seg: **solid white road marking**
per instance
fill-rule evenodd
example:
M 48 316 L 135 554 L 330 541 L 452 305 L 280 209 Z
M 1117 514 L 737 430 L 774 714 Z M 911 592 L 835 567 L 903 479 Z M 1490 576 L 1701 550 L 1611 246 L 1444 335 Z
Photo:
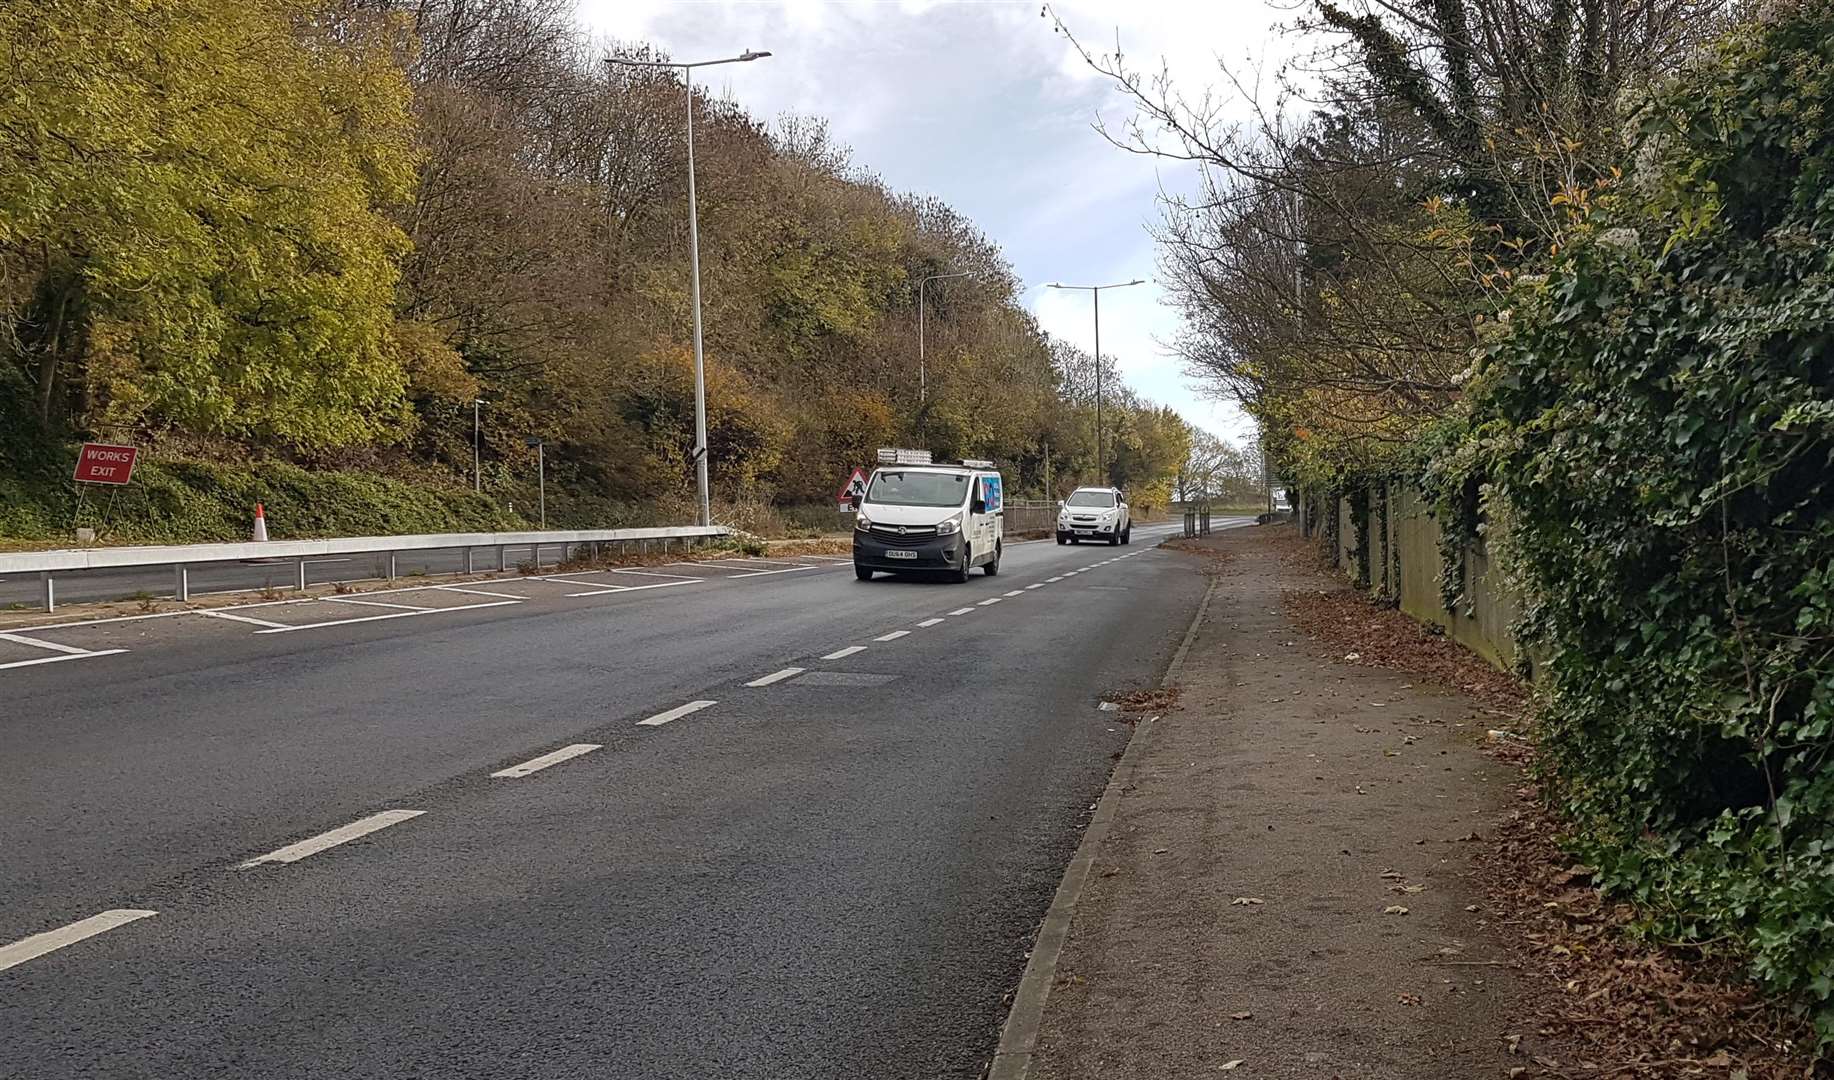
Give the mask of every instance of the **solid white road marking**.
M 989 606 L 1002 601 L 1003 597 L 994 597 L 982 601 L 976 606 Z
M 638 722 L 639 726 L 659 726 L 717 704 L 717 702 L 710 700 L 697 700 L 653 716 Z
M 1020 596 L 1023 590 L 1019 589 L 1014 589 L 1002 594 L 1006 597 Z
M 681 575 L 674 575 L 650 571 L 640 571 L 624 569 L 610 569 L 610 573 L 663 578 L 674 579 L 692 582 L 704 579 Z
M 266 863 L 293 863 L 328 849 L 360 838 L 369 834 L 424 814 L 425 810 L 398 810 L 383 811 L 321 834 L 281 848 L 240 864 L 239 869 L 247 869 Z
M 910 631 L 906 630 L 898 630 L 876 637 L 873 641 L 880 642 L 886 642 L 896 640 L 902 637 L 909 635 Z
M 0 633 L 0 639 L 24 645 L 33 646 L 61 653 L 73 655 L 87 655 L 91 650 L 31 638 L 9 633 Z
M 746 687 L 761 687 L 792 678 L 804 672 L 806 669 L 799 667 L 788 667 L 745 683 Z
M 432 586 L 440 590 L 473 595 L 477 595 L 516 600 L 524 600 L 529 598 L 519 595 L 453 586 Z
M 60 928 L 31 936 L 0 948 L 0 972 L 62 948 L 138 920 L 157 915 L 156 911 L 140 909 L 111 909 Z
M 205 610 L 197 613 L 208 617 L 273 628 L 285 628 L 287 624 L 214 610 Z
M 0 664 L 0 670 L 33 666 L 68 661 L 85 659 L 117 654 L 126 652 L 126 649 L 111 649 L 71 654 L 62 654 Z
M 758 571 L 736 574 L 734 579 L 754 576 L 763 576 L 819 569 L 812 565 L 798 565 L 782 569 Z
M 866 646 L 850 646 L 838 650 L 832 653 L 822 656 L 821 659 L 826 660 L 838 660 L 866 650 Z
M 969 606 L 956 609 L 947 613 L 950 616 L 958 616 L 968 614 L 973 612 L 973 607 Z
M 939 624 L 945 621 L 944 618 L 938 617 L 925 620 L 920 622 L 916 625 L 921 628 L 925 628 Z
M 408 617 L 414 617 L 436 613 L 445 613 L 513 605 L 524 602 L 520 600 L 505 600 L 456 607 L 394 612 L 386 614 L 267 629 L 255 631 L 256 634 L 269 634 L 338 626 Z
M 341 603 L 402 610 L 413 612 L 425 612 L 439 609 L 422 606 L 354 599 L 333 596 L 317 598 L 322 602 Z
M 522 763 L 491 773 L 492 778 L 517 778 L 524 777 L 557 764 L 602 748 L 602 744 L 572 744 Z
M 697 579 L 686 579 L 661 582 L 646 585 L 630 586 L 606 585 L 587 591 L 566 594 L 570 597 L 587 596 L 618 592 L 642 591 L 697 583 Z M 592 582 L 581 582 L 585 584 L 597 584 Z

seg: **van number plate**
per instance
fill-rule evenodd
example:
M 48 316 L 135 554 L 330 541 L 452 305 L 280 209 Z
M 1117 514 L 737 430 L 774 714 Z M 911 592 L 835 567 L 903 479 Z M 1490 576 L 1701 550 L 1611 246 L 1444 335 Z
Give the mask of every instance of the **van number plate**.
M 893 549 L 886 552 L 887 557 L 899 559 L 915 559 L 918 557 L 917 552 L 911 550 Z

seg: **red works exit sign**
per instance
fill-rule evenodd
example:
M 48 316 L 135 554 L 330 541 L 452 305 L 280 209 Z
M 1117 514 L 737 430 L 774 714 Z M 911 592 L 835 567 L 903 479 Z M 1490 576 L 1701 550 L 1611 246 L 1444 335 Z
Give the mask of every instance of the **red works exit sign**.
M 80 482 L 123 485 L 130 481 L 137 457 L 137 447 L 90 443 L 82 445 L 74 475 L 74 479 Z

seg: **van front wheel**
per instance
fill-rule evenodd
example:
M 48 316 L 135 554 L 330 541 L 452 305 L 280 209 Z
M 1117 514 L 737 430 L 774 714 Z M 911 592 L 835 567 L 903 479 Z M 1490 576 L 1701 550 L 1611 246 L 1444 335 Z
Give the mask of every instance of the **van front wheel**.
M 1002 546 L 1000 542 L 996 540 L 995 552 L 992 560 L 983 567 L 984 574 L 989 577 L 996 576 L 999 571 L 999 565 L 1002 552 Z
M 958 583 L 966 583 L 969 579 L 970 570 L 972 565 L 972 557 L 971 548 L 967 545 L 963 545 L 960 564 L 953 573 L 951 579 Z
M 874 571 L 870 569 L 856 564 L 854 567 L 857 579 L 861 581 L 870 581 L 874 575 Z

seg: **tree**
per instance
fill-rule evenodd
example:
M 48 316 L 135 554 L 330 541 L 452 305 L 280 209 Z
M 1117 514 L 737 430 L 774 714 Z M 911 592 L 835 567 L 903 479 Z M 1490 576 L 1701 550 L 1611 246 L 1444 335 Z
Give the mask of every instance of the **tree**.
M 308 445 L 336 445 L 384 438 L 404 425 L 404 342 L 393 334 L 393 292 L 406 239 L 382 211 L 409 196 L 414 167 L 405 82 L 393 59 L 400 40 L 390 19 L 356 13 L 336 18 L 302 0 L 171 0 L 155 4 L 45 2 L 10 5 L 0 12 L 0 35 L 13 61 L 0 80 L 0 350 L 34 380 L 40 422 L 123 428 L 177 425 L 202 433 Z

